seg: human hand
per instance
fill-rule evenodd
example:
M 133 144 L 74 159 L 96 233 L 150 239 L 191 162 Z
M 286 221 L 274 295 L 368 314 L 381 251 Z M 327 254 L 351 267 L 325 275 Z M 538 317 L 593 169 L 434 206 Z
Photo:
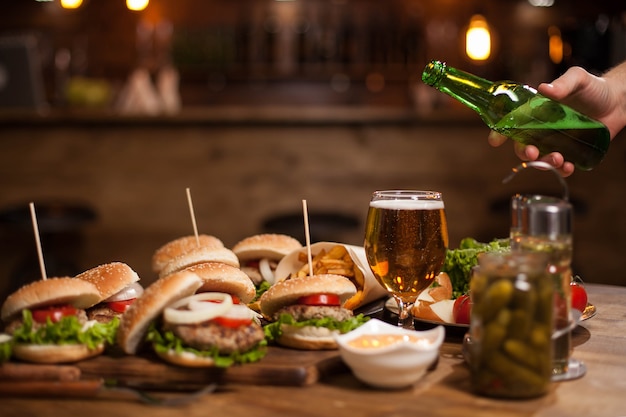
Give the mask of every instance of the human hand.
M 626 104 L 622 98 L 626 92 L 626 62 L 612 69 L 601 77 L 596 76 L 579 67 L 571 67 L 566 72 L 551 83 L 541 83 L 537 89 L 540 94 L 557 101 L 561 102 L 606 125 L 612 140 L 626 124 Z M 539 159 L 552 165 L 565 177 L 570 175 L 575 171 L 572 163 L 565 161 L 562 155 L 558 153 L 552 153 L 539 157 L 539 151 L 534 145 L 526 146 L 515 142 L 515 153 L 522 161 L 530 161 Z M 499 146 L 506 141 L 506 137 L 492 131 L 487 139 L 492 146 Z
M 538 160 L 543 161 L 553 166 L 563 177 L 567 177 L 573 174 L 575 170 L 574 164 L 565 160 L 561 154 L 556 152 L 540 156 L 538 148 L 532 145 L 525 145 L 518 142 L 514 142 L 514 153 L 523 161 L 531 161 Z M 496 147 L 502 145 L 508 138 L 494 131 L 491 131 L 488 137 L 488 141 L 490 145 Z

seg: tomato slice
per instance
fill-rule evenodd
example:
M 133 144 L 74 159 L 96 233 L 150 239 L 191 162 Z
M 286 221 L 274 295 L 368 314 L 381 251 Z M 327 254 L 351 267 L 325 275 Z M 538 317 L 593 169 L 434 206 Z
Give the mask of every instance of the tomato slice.
M 335 294 L 327 294 L 321 293 L 319 294 L 313 294 L 301 297 L 297 301 L 298 305 L 299 304 L 314 306 L 341 306 L 341 301 L 339 296 Z
M 240 298 L 235 295 L 231 295 L 232 303 L 235 304 L 241 304 Z M 220 303 L 223 301 L 219 300 L 202 300 L 205 302 Z
M 258 260 L 249 260 L 244 263 L 245 268 L 246 267 L 259 269 L 259 265 L 260 261 Z
M 220 316 L 211 320 L 215 323 L 225 327 L 236 328 L 242 326 L 246 326 L 252 323 L 252 318 L 239 318 L 225 317 Z
M 131 298 L 133 299 L 115 301 L 107 302 L 107 306 L 112 310 L 118 313 L 124 313 L 128 308 L 136 299 L 137 298 Z
M 74 306 L 68 305 L 59 305 L 57 306 L 51 306 L 39 309 L 33 310 L 32 312 L 32 316 L 35 321 L 39 323 L 46 323 L 48 318 L 54 323 L 59 322 L 63 317 L 68 316 L 73 316 L 77 314 L 77 310 Z

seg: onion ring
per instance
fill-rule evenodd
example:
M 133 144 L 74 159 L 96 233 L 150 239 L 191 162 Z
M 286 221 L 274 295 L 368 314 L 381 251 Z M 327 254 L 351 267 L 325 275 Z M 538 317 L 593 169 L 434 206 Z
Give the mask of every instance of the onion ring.
M 105 300 L 103 301 L 105 302 L 122 301 L 137 298 L 142 294 L 144 290 L 142 286 L 138 282 L 134 282 L 127 286 L 118 292 L 114 294 Z
M 163 313 L 164 319 L 168 322 L 175 324 L 179 324 L 196 323 L 206 321 L 222 315 L 233 307 L 232 298 L 230 294 L 214 292 L 207 292 L 192 295 L 177 301 L 166 308 Z M 196 305 L 196 309 L 180 310 L 179 308 L 185 306 L 193 306 L 195 301 L 220 301 L 215 303 L 207 303 L 206 308 L 198 308 Z
M 275 279 L 274 278 L 274 274 L 270 266 L 269 260 L 268 258 L 264 258 L 259 261 L 259 271 L 264 280 L 271 284 L 274 284 Z

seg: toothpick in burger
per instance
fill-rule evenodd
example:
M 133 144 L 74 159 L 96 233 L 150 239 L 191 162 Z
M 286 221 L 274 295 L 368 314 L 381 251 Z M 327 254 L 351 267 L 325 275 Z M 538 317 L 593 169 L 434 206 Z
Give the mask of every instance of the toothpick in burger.
M 5 332 L 10 335 L 11 354 L 21 360 L 38 363 L 55 363 L 76 362 L 102 353 L 107 345 L 113 345 L 119 320 L 115 319 L 106 324 L 88 320 L 85 310 L 101 300 L 100 292 L 93 284 L 76 278 L 62 277 L 35 281 L 22 287 L 7 297 L 2 307 L 0 314 L 2 321 L 6 323 Z
M 204 285 L 204 281 L 195 273 L 183 270 L 163 277 L 145 289 L 144 294 L 130 306 L 122 318 L 118 335 L 118 343 L 127 354 L 136 354 L 144 341 L 150 343 L 158 356 L 168 362 L 187 367 L 226 367 L 260 360 L 266 353 L 264 333 L 253 312 L 243 304 L 234 304 L 231 294 L 221 292 L 196 292 Z
M 76 278 L 89 282 L 95 285 L 101 295 L 101 301 L 87 310 L 87 315 L 90 320 L 95 320 L 101 322 L 107 322 L 116 317 L 120 317 L 126 310 L 143 292 L 143 288 L 139 282 L 140 279 L 138 275 L 131 267 L 124 263 L 120 262 L 112 262 L 92 268 L 76 276 Z
M 264 327 L 267 339 L 285 347 L 306 350 L 338 349 L 334 335 L 346 333 L 357 328 L 369 319 L 360 314 L 354 317 L 352 310 L 343 307 L 344 303 L 356 293 L 356 287 L 350 280 L 343 276 L 331 274 L 322 274 L 289 279 L 278 282 L 269 288 L 260 298 L 260 304 L 261 312 L 271 323 Z

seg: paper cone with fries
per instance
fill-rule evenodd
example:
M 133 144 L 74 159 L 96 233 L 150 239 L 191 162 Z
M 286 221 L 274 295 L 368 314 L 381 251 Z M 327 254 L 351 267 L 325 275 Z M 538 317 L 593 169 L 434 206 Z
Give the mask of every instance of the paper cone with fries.
M 335 274 L 344 276 L 355 284 L 358 292 L 344 303 L 344 307 L 352 310 L 378 299 L 388 296 L 387 292 L 377 281 L 369 268 L 363 247 L 332 242 L 318 242 L 311 245 L 311 268 L 308 264 L 307 248 L 298 249 L 285 256 L 277 266 L 275 274 L 276 280 L 295 279 L 309 275 L 312 268 L 313 275 L 324 274 Z

